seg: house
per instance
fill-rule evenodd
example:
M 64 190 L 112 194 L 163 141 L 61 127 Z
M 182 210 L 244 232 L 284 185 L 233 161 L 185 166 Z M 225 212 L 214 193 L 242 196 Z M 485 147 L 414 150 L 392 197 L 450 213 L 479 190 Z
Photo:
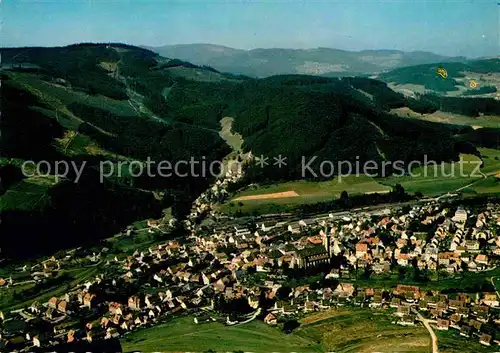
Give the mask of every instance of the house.
M 459 223 L 465 223 L 467 219 L 467 213 L 462 207 L 458 207 L 453 218 L 452 217 L 452 221 Z
M 59 302 L 57 308 L 60 312 L 65 313 L 67 312 L 68 307 L 68 303 L 65 301 L 63 300 Z
M 56 297 L 52 297 L 48 302 L 48 306 L 54 309 L 58 308 L 57 307 L 58 302 L 58 298 Z
M 395 308 L 399 308 L 397 307 L 401 306 L 401 299 L 399 298 L 392 298 L 391 300 L 390 307 Z
M 381 306 L 382 304 L 382 296 L 377 294 L 373 296 L 373 299 L 369 306 L 372 307 L 376 308 Z
M 410 313 L 410 307 L 406 305 L 399 305 L 395 314 L 395 315 L 403 317 L 403 316 L 411 314 Z
M 449 330 L 450 322 L 449 320 L 445 319 L 438 318 L 437 321 L 437 329 L 440 330 Z
M 269 221 L 265 221 L 260 224 L 259 227 L 263 232 L 268 232 L 277 226 L 276 225 L 274 222 Z
M 140 298 L 137 296 L 130 296 L 128 300 L 128 307 L 132 310 L 140 310 Z
M 298 222 L 293 222 L 288 225 L 287 230 L 293 234 L 299 234 L 301 230 L 300 225 Z
M 122 307 L 120 303 L 115 302 L 111 302 L 109 305 L 109 310 L 110 314 L 115 315 L 123 315 Z
M 89 308 L 91 308 L 93 303 L 93 300 L 95 296 L 94 294 L 86 293 L 83 299 L 83 305 Z
M 275 325 L 277 324 L 277 320 L 276 316 L 271 313 L 270 313 L 264 318 L 264 322 L 269 325 Z
M 398 323 L 398 324 L 406 326 L 409 325 L 415 325 L 415 315 L 409 314 L 404 314 Z
M 480 254 L 476 256 L 475 261 L 478 265 L 479 264 L 487 266 L 488 264 L 488 256 L 484 254 Z
M 41 347 L 41 344 L 39 336 L 38 335 L 33 337 L 32 342 L 34 347 Z
M 355 247 L 356 253 L 356 257 L 359 258 L 363 257 L 367 252 L 368 250 L 368 244 L 364 243 L 357 243 Z
M 484 297 L 481 301 L 482 303 L 491 307 L 495 307 L 499 306 L 499 302 L 496 293 L 483 293 Z
M 460 328 L 460 335 L 466 337 L 470 337 L 470 336 L 472 329 L 470 326 L 464 325 Z
M 467 240 L 465 243 L 465 249 L 466 247 L 467 251 L 474 252 L 479 250 L 480 246 L 480 245 L 479 241 L 475 240 Z
M 484 333 L 481 335 L 480 342 L 481 344 L 489 346 L 491 345 L 492 336 L 488 334 Z
M 312 219 L 304 219 L 299 221 L 299 225 L 306 228 L 313 226 L 316 222 Z

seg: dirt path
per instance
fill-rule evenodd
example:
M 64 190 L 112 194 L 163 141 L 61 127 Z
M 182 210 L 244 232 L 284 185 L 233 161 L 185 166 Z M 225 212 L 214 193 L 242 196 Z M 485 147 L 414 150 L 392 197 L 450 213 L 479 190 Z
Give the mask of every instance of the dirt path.
M 437 337 L 434 331 L 430 325 L 428 320 L 423 317 L 420 313 L 413 308 L 412 310 L 416 313 L 418 318 L 423 324 L 428 331 L 431 336 L 432 346 L 432 352 L 434 353 L 438 353 L 438 346 Z
M 281 198 L 297 197 L 300 196 L 297 192 L 293 191 L 288 191 L 284 192 L 266 194 L 252 195 L 246 196 L 242 196 L 235 199 L 233 200 L 235 201 L 256 200 L 272 199 Z

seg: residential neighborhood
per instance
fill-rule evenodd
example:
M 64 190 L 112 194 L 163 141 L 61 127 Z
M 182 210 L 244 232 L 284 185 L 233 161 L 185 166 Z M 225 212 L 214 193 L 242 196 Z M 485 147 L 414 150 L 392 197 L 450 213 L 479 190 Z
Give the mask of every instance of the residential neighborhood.
M 484 289 L 484 283 L 469 281 L 472 276 L 494 273 L 500 253 L 500 235 L 496 234 L 500 223 L 500 206 L 493 204 L 482 205 L 477 212 L 463 207 L 449 208 L 436 202 L 412 206 L 396 206 L 363 211 L 342 212 L 301 219 L 294 217 L 273 215 L 254 220 L 225 218 L 210 210 L 201 223 L 196 219 L 208 206 L 198 199 L 190 218 L 184 223 L 191 235 L 182 239 L 166 239 L 148 247 L 115 255 L 111 249 L 102 247 L 98 253 L 74 249 L 56 254 L 33 265 L 20 266 L 10 277 L 0 279 L 0 296 L 28 281 L 39 284 L 56 279 L 77 265 L 92 274 L 84 282 L 46 300 L 27 303 L 18 308 L 0 314 L 0 349 L 12 351 L 29 351 L 35 347 L 50 347 L 62 343 L 119 338 L 139 329 L 156 325 L 179 316 L 191 316 L 195 324 L 216 320 L 227 325 L 236 325 L 253 320 L 261 320 L 272 326 L 319 311 L 349 306 L 372 310 L 388 310 L 393 312 L 395 325 L 418 325 L 421 316 L 436 330 L 455 330 L 457 335 L 488 345 L 500 345 L 499 325 L 499 299 L 494 277 L 489 275 L 484 281 L 491 285 Z M 148 232 L 161 235 L 172 225 L 159 220 L 151 220 L 147 222 Z M 135 238 L 135 230 L 123 231 L 119 239 Z M 28 273 L 31 278 L 16 282 L 19 273 Z M 444 281 L 457 284 L 456 288 L 439 286 Z

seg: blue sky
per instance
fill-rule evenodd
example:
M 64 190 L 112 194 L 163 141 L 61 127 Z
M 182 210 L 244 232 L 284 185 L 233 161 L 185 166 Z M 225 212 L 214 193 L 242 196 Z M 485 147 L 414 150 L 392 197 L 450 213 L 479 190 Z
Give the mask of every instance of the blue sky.
M 377 49 L 423 50 L 449 55 L 461 55 L 472 57 L 496 55 L 500 54 L 500 7 L 498 0 L 401 0 L 385 1 L 381 0 L 305 1 L 216 1 L 86 0 L 75 1 L 70 0 L 48 1 L 3 0 L 0 6 L 3 25 L 0 39 L 2 46 L 45 46 L 64 45 L 79 42 L 122 42 L 131 44 L 159 46 L 167 44 L 210 43 L 245 49 L 277 47 L 286 48 L 314 48 L 320 46 L 350 50 Z

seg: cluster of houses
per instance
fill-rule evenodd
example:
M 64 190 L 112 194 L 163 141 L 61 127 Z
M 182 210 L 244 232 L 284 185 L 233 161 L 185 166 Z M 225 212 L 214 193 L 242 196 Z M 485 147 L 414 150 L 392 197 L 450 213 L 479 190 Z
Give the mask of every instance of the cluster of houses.
M 178 315 L 195 315 L 197 323 L 207 320 L 221 320 L 227 324 L 254 319 L 265 309 L 265 322 L 275 325 L 282 316 L 294 315 L 346 305 L 394 308 L 401 324 L 415 324 L 415 310 L 419 310 L 436 323 L 439 329 L 457 328 L 462 335 L 479 335 L 483 344 L 496 343 L 489 327 L 497 324 L 497 293 L 481 293 L 475 299 L 462 295 L 453 298 L 437 293 L 422 292 L 416 287 L 399 286 L 393 291 L 371 288 L 360 288 L 348 282 L 360 268 L 376 276 L 402 267 L 441 272 L 452 276 L 461 271 L 481 271 L 495 268 L 499 252 L 500 238 L 495 231 L 500 224 L 500 207 L 489 204 L 478 214 L 459 208 L 453 211 L 430 203 L 405 210 L 385 209 L 370 213 L 360 212 L 332 214 L 310 219 L 273 218 L 242 223 L 238 220 L 217 223 L 214 227 L 199 227 L 192 223 L 190 235 L 185 239 L 173 240 L 127 255 L 112 256 L 105 248 L 99 253 L 86 254 L 84 260 L 96 266 L 101 273 L 76 288 L 69 288 L 64 295 L 0 316 L 0 349 L 27 350 L 34 346 L 51 346 L 61 342 L 88 341 L 121 337 L 139 328 L 152 326 Z M 328 269 L 325 278 L 336 280 L 332 287 L 312 289 L 309 285 L 299 285 L 292 289 L 289 297 L 282 299 L 279 289 L 288 282 L 287 271 L 310 271 L 316 268 Z M 75 253 L 70 253 L 61 259 L 52 258 L 34 266 L 38 281 L 43 281 L 47 273 L 56 273 L 62 268 L 79 262 Z M 229 301 L 242 298 L 253 311 L 245 316 L 223 320 L 217 304 L 220 298 Z M 263 297 L 274 301 L 274 307 L 261 308 L 260 304 Z M 12 285 L 12 279 L 3 279 L 0 285 L 4 287 Z M 159 225 L 152 221 L 147 224 L 152 229 Z

